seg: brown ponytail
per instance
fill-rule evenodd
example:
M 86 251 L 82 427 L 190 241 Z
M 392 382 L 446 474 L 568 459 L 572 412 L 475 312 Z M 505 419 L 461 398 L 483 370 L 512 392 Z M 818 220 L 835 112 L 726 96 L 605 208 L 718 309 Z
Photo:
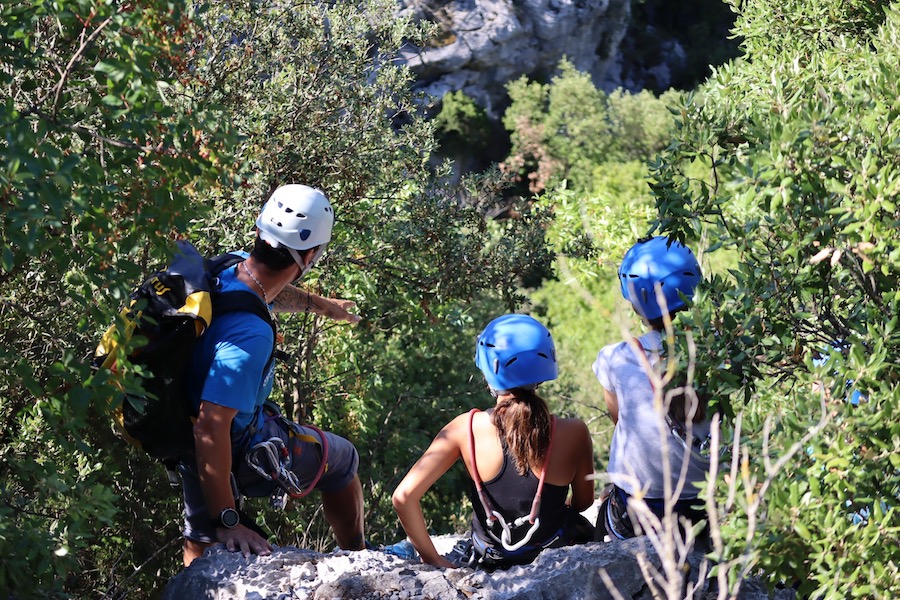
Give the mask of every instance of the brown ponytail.
M 543 465 L 543 461 L 550 443 L 551 427 L 551 415 L 545 400 L 533 390 L 518 388 L 509 391 L 512 397 L 500 401 L 491 413 L 491 420 L 512 456 L 518 473 L 523 476 L 532 468 L 538 468 Z

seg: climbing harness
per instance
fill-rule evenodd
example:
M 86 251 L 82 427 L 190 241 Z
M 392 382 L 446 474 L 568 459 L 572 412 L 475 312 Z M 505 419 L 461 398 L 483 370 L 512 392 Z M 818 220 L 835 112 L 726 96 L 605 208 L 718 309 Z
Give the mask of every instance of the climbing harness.
M 556 418 L 551 415 L 551 436 L 530 514 L 516 519 L 512 523 L 508 523 L 499 511 L 493 509 L 484 489 L 477 467 L 475 448 L 475 438 L 472 425 L 475 413 L 480 409 L 472 409 L 469 414 L 469 446 L 472 469 L 472 476 L 478 496 L 486 515 L 487 534 L 506 551 L 515 552 L 527 544 L 540 526 L 539 514 L 542 494 L 547 468 L 551 454 L 556 425 Z M 522 527 L 526 522 L 531 524 L 523 539 L 516 543 L 512 543 L 512 530 Z M 492 530 L 495 523 L 499 523 L 502 530 L 500 537 L 496 536 Z
M 707 434 L 703 439 L 689 434 L 684 426 L 673 419 L 668 415 L 666 415 L 666 423 L 669 428 L 672 435 L 682 448 L 691 452 L 692 456 L 699 461 L 705 463 L 709 463 L 712 440 L 711 434 Z M 720 450 L 720 454 L 724 454 L 728 450 L 728 446 L 723 446 Z
M 301 488 L 298 476 L 291 470 L 292 457 L 284 441 L 279 437 L 272 437 L 256 444 L 245 454 L 245 463 L 265 480 L 276 483 L 271 499 L 272 508 L 283 509 L 286 505 L 288 498 L 295 499 L 303 498 L 313 490 L 327 469 L 328 451 L 328 443 L 323 431 L 311 425 L 304 426 L 318 433 L 318 438 L 302 433 L 296 425 L 281 418 L 288 427 L 290 437 L 296 437 L 302 441 L 316 444 L 322 448 L 322 459 L 317 473 L 305 490 Z

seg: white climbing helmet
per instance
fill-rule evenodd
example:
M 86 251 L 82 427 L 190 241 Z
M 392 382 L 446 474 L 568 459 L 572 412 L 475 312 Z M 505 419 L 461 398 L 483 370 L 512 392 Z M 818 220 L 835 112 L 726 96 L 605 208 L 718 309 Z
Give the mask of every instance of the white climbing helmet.
M 297 263 L 304 267 L 303 274 L 307 272 L 320 257 L 331 237 L 334 220 L 334 214 L 331 204 L 321 190 L 300 184 L 289 184 L 277 188 L 264 206 L 256 222 L 260 238 L 274 248 L 285 247 Z M 316 247 L 320 248 L 311 261 L 304 266 L 298 252 Z

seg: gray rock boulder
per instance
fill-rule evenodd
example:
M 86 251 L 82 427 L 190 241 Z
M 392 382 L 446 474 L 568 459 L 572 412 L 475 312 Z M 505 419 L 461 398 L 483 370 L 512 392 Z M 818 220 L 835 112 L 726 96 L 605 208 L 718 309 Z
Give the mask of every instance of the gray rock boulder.
M 652 597 L 644 582 L 635 553 L 646 552 L 651 563 L 658 564 L 658 559 L 640 538 L 621 542 L 592 544 L 544 551 L 532 564 L 491 573 L 466 568 L 443 570 L 375 551 L 319 553 L 295 548 L 280 548 L 268 557 L 253 556 L 246 559 L 239 553 L 228 552 L 221 546 L 215 547 L 170 581 L 164 592 L 163 600 L 201 599 L 216 600 L 276 600 L 301 599 L 330 600 L 402 600 L 423 599 L 446 600 L 579 600 L 613 598 L 603 582 L 599 571 L 604 568 L 622 598 L 647 599 Z M 746 600 L 760 600 L 770 597 L 760 585 L 746 585 L 739 598 Z M 438 540 L 439 551 L 448 551 L 457 537 L 449 536 Z M 698 572 L 701 555 L 694 555 L 692 572 Z M 774 597 L 785 600 L 794 596 L 786 592 Z
M 567 57 L 581 71 L 590 73 L 598 86 L 606 77 L 607 72 L 615 63 L 619 45 L 626 31 L 631 11 L 630 0 L 400 0 L 401 13 L 439 23 L 443 34 L 426 48 L 407 47 L 401 56 L 415 72 L 424 90 L 439 99 L 448 91 L 463 90 L 495 118 L 506 97 L 505 84 L 523 75 L 538 76 L 552 74 L 563 57 Z

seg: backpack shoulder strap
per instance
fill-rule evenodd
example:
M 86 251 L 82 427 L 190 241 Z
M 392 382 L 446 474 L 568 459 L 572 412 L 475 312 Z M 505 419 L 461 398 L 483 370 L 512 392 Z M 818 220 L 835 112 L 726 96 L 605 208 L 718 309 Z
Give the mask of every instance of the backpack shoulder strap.
M 276 331 L 276 325 L 268 308 L 261 299 L 253 294 L 240 291 L 222 292 L 213 294 L 213 313 L 219 315 L 232 312 L 249 312 L 258 316 L 272 327 L 274 335 Z M 244 256 L 234 253 L 224 253 L 206 260 L 206 268 L 209 275 L 214 278 L 227 269 L 245 260 Z
M 235 312 L 247 312 L 255 315 L 271 326 L 274 335 L 276 329 L 276 325 L 268 308 L 259 297 L 249 292 L 241 291 L 217 292 L 213 297 L 213 308 L 214 316 Z
M 206 262 L 206 267 L 209 274 L 215 276 L 219 274 L 228 268 L 246 259 L 245 258 L 235 253 L 226 253 L 210 258 L 208 258 Z
M 529 517 L 529 522 L 534 523 L 538 517 L 540 509 L 543 488 L 546 476 L 547 468 L 549 464 L 556 430 L 556 416 L 550 415 L 551 424 L 550 439 L 542 468 L 538 486 Z

